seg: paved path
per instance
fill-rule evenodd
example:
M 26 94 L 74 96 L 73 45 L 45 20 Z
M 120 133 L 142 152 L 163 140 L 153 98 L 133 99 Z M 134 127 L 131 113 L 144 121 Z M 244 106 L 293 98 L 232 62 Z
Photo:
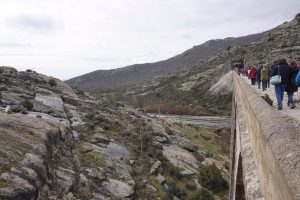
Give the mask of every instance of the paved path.
M 180 123 L 194 125 L 200 126 L 206 128 L 229 128 L 231 125 L 231 117 L 227 116 L 198 116 L 184 115 L 180 115 L 160 114 L 155 114 L 151 113 L 150 116 L 154 117 L 158 117 L 164 119 L 169 122 L 172 123 Z
M 294 109 L 290 109 L 287 105 L 287 95 L 286 91 L 284 94 L 283 109 L 284 110 L 277 111 L 279 112 L 283 115 L 291 117 L 299 121 L 300 124 L 300 88 L 299 91 L 295 93 L 294 94 L 294 101 L 296 101 L 299 103 L 296 103 L 296 108 Z M 265 96 L 263 95 L 268 94 L 273 101 L 273 105 L 274 109 L 277 109 L 277 101 L 275 95 L 275 90 L 273 85 L 265 91 L 262 90 L 262 88 L 258 89 L 257 85 L 253 86 L 252 87 L 251 82 L 248 78 L 241 76 L 251 87 L 255 89 L 255 91 L 261 96 Z

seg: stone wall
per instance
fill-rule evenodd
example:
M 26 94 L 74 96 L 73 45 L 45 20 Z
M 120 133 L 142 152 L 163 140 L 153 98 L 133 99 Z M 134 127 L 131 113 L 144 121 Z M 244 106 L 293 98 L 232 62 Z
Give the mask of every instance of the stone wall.
M 299 160 L 300 156 L 299 130 L 290 123 L 278 113 L 275 109 L 271 107 L 259 96 L 253 90 L 248 84 L 234 73 L 233 75 L 235 99 L 241 105 L 239 106 L 235 105 L 238 114 L 243 112 L 246 130 L 249 132 L 250 141 L 259 178 L 262 188 L 264 198 L 268 200 L 295 200 L 300 199 L 300 164 Z M 237 179 L 232 178 L 233 182 Z M 234 120 L 238 119 L 237 115 Z M 245 171 L 242 175 L 245 176 Z M 235 183 L 231 183 L 233 186 Z M 247 159 L 247 157 L 242 159 Z

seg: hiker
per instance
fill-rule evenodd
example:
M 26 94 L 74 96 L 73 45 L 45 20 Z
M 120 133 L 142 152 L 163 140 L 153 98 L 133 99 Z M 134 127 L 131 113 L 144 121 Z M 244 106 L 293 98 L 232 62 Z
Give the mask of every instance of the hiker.
M 270 82 L 271 72 L 272 72 L 270 68 L 272 67 L 269 67 L 271 66 L 267 67 L 268 73 L 267 88 L 270 88 Z
M 281 59 L 275 67 L 274 65 L 271 75 L 271 77 L 276 75 L 280 75 L 281 77 L 281 82 L 275 85 L 275 92 L 278 106 L 278 110 L 282 110 L 283 109 L 282 104 L 284 93 L 285 90 L 288 82 L 290 78 L 290 71 L 291 71 L 289 66 L 287 63 L 286 59 Z
M 251 84 L 254 85 L 255 85 L 255 79 L 256 79 L 255 75 L 256 71 L 255 67 L 252 67 L 249 73 L 249 77 L 251 80 Z
M 296 63 L 292 61 L 290 64 L 290 69 L 291 73 L 290 78 L 288 81 L 287 86 L 285 90 L 286 91 L 288 96 L 288 100 L 287 105 L 292 109 L 294 109 L 296 107 L 294 102 L 293 99 L 294 92 L 296 92 L 298 91 L 298 87 L 296 86 L 295 79 L 299 70 Z
M 255 76 L 256 74 L 256 82 L 258 86 L 258 89 L 260 89 L 261 83 L 261 72 L 262 66 L 261 66 L 257 67 L 257 68 Z
M 245 67 L 245 75 L 248 79 L 248 67 Z
M 238 75 L 240 76 L 241 73 L 243 68 L 242 64 L 237 64 Z
M 268 85 L 269 77 L 269 71 L 266 66 L 263 66 L 262 70 L 261 68 L 261 78 L 260 76 L 262 83 L 262 87 L 263 91 L 265 91 Z
M 246 74 L 246 72 L 247 70 L 245 66 L 242 71 L 242 74 L 245 78 Z
M 271 70 L 272 72 L 277 65 L 278 65 L 279 61 L 274 61 L 272 65 L 271 66 Z

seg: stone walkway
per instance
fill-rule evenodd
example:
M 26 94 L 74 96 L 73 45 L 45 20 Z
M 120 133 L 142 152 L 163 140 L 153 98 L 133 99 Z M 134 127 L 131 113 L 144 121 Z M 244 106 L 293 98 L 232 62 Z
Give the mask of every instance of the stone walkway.
M 158 117 L 166 120 L 167 121 L 171 123 L 180 123 L 194 125 L 206 128 L 218 128 L 216 129 L 223 128 L 230 128 L 231 124 L 231 117 L 225 116 L 202 116 L 182 115 L 177 115 L 165 114 L 161 114 L 149 113 L 148 115 L 151 117 Z
M 287 95 L 286 91 L 284 94 L 283 109 L 284 110 L 277 111 L 279 112 L 284 116 L 288 116 L 293 118 L 300 122 L 300 88 L 299 91 L 295 93 L 294 94 L 294 101 L 296 101 L 296 108 L 294 109 L 290 109 L 287 105 Z M 275 95 L 275 90 L 273 85 L 272 85 L 265 91 L 262 90 L 262 88 L 258 89 L 257 85 L 253 86 L 251 84 L 251 80 L 246 77 L 241 76 L 254 90 L 255 88 L 256 93 L 260 95 L 261 96 L 265 96 L 263 95 L 268 94 L 273 101 L 273 106 L 275 110 L 277 107 L 277 101 Z

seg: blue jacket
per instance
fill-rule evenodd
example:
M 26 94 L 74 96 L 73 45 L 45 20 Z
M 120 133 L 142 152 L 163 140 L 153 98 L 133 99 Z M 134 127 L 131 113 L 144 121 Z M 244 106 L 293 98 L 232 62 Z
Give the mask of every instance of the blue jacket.
M 259 82 L 261 81 L 261 69 L 259 66 L 258 69 L 256 71 L 256 81 Z

